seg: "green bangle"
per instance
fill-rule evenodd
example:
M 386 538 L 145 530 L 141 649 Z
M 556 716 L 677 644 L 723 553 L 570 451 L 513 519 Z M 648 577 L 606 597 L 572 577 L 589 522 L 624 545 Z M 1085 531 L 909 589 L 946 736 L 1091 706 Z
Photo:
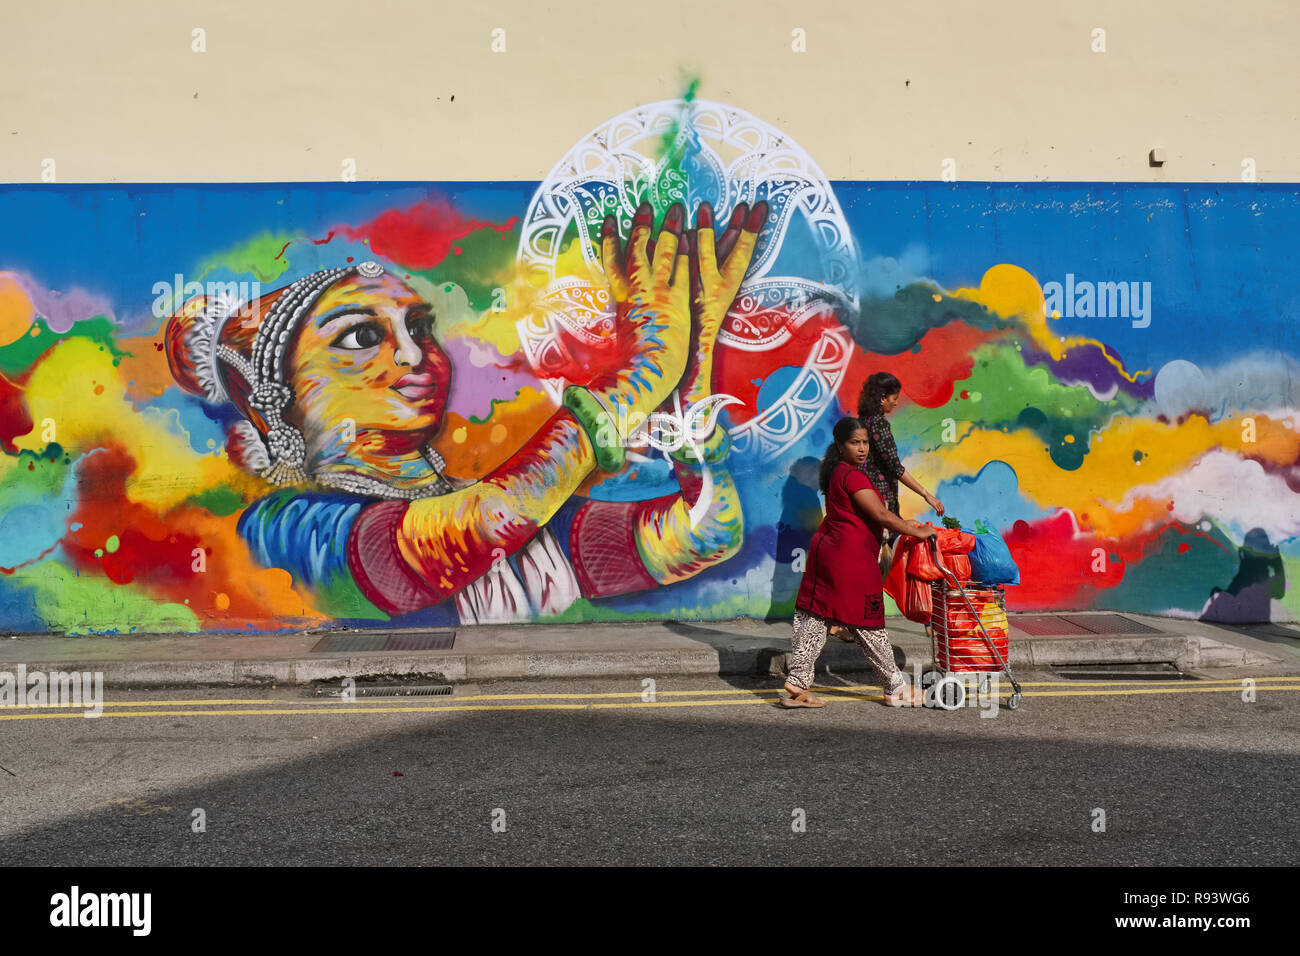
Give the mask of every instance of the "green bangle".
M 575 417 L 586 433 L 593 448 L 597 466 L 604 471 L 616 472 L 622 469 L 626 460 L 625 450 L 619 442 L 614 420 L 589 390 L 580 386 L 570 385 L 563 391 L 563 405 Z
M 697 444 L 694 449 L 686 445 L 670 453 L 670 457 L 676 461 L 691 464 L 698 463 L 701 459 L 705 462 L 715 464 L 724 460 L 729 452 L 731 445 L 728 431 L 719 425 L 715 427 L 713 435 L 702 444 Z

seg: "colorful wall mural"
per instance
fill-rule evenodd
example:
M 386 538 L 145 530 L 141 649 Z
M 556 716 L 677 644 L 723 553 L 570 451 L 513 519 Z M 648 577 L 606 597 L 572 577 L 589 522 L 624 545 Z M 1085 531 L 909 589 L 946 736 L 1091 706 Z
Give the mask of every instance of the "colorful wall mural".
M 891 421 L 905 463 L 966 525 L 982 519 L 1003 532 L 1023 573 L 1008 599 L 1012 610 L 1106 608 L 1223 621 L 1295 620 L 1300 604 L 1292 582 L 1300 559 L 1300 270 L 1290 247 L 1300 230 L 1300 188 L 1280 185 L 828 182 L 812 159 L 777 128 L 725 104 L 680 99 L 631 110 L 584 136 L 543 182 L 0 187 L 0 630 L 11 632 L 161 632 L 510 622 L 788 616 L 819 509 L 815 464 L 868 374 L 887 369 L 902 379 L 904 402 Z M 934 517 L 905 490 L 904 516 Z

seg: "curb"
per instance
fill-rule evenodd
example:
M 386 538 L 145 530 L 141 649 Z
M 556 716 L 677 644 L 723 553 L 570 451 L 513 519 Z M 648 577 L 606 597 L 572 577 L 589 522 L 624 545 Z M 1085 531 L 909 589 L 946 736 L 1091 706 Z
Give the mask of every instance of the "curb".
M 755 639 L 740 644 L 620 651 L 461 654 L 440 652 L 373 652 L 278 659 L 237 660 L 67 661 L 43 662 L 48 670 L 103 672 L 105 687 L 132 688 L 199 686 L 292 686 L 323 682 L 422 676 L 448 683 L 541 678 L 643 678 L 649 676 L 784 676 L 787 642 Z M 1074 664 L 1172 663 L 1182 671 L 1221 667 L 1265 666 L 1282 664 L 1279 658 L 1203 636 L 1164 635 L 1143 638 L 1023 639 L 1011 641 L 1008 662 L 1013 671 Z M 858 647 L 832 640 L 823 653 L 817 669 L 833 673 L 862 673 L 868 668 Z M 903 669 L 929 664 L 930 644 L 911 635 L 901 635 L 894 647 L 904 655 Z

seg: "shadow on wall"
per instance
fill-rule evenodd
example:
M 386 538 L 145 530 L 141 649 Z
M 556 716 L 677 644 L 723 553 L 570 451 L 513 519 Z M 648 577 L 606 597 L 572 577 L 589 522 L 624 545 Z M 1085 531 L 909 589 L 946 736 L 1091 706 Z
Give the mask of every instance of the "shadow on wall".
M 1238 550 L 1240 564 L 1236 574 L 1226 590 L 1214 588 L 1200 617 L 1202 621 L 1224 623 L 1265 623 L 1271 620 L 1271 601 L 1283 598 L 1286 590 L 1285 568 L 1278 548 L 1272 544 L 1266 532 L 1258 527 L 1248 532 L 1242 545 Z
M 794 600 L 798 590 L 812 537 L 824 516 L 818 489 L 819 459 L 805 455 L 790 466 L 789 475 L 782 489 L 782 511 L 779 522 L 775 558 L 776 565 L 771 594 L 771 602 L 766 616 L 768 620 L 792 617 Z

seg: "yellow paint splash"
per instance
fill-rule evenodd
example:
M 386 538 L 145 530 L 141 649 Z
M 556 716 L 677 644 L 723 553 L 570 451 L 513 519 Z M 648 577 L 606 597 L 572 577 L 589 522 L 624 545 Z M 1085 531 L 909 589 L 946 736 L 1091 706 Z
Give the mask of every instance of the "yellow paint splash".
M 935 476 L 934 481 L 974 474 L 991 460 L 1007 462 L 1017 473 L 1021 494 L 1043 508 L 1068 508 L 1076 515 L 1087 514 L 1089 527 L 1108 536 L 1125 537 L 1167 516 L 1165 503 L 1139 499 L 1130 512 L 1114 510 L 1133 488 L 1184 472 L 1206 453 L 1220 449 L 1283 467 L 1295 461 L 1300 449 L 1300 436 L 1286 424 L 1255 414 L 1255 442 L 1244 441 L 1242 420 L 1233 416 L 1213 424 L 1196 415 L 1177 425 L 1144 418 L 1118 418 L 1092 437 L 1091 448 L 1078 469 L 1066 472 L 1055 464 L 1041 438 L 1024 429 L 1010 433 L 976 428 L 965 440 L 919 456 L 914 471 Z M 1134 460 L 1134 452 L 1141 452 L 1140 464 Z
M 1130 374 L 1099 340 L 1081 336 L 1063 337 L 1055 334 L 1048 326 L 1045 296 L 1037 280 L 1023 268 L 1008 264 L 999 264 L 987 270 L 981 280 L 979 289 L 958 289 L 951 295 L 979 303 L 1002 317 L 1019 319 L 1036 346 L 1047 353 L 1055 361 L 1061 361 L 1070 349 L 1085 346 L 1092 346 L 1100 349 L 1108 362 L 1128 381 L 1136 382 L 1138 377 L 1150 375 L 1151 369 Z
M 45 437 L 52 429 L 54 441 L 75 454 L 114 444 L 122 445 L 135 458 L 136 467 L 126 486 L 128 498 L 164 511 L 195 494 L 223 485 L 252 490 L 256 481 L 222 456 L 196 455 L 175 410 L 145 408 L 138 411 L 127 396 L 125 386 L 107 351 L 87 339 L 73 338 L 56 345 L 31 374 L 23 395 L 35 426 L 31 432 L 14 440 L 21 450 L 40 451 L 51 442 Z
M 31 328 L 35 315 L 35 307 L 24 288 L 10 274 L 0 273 L 0 347 L 9 345 L 21 338 Z

